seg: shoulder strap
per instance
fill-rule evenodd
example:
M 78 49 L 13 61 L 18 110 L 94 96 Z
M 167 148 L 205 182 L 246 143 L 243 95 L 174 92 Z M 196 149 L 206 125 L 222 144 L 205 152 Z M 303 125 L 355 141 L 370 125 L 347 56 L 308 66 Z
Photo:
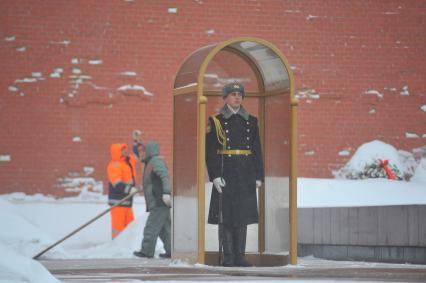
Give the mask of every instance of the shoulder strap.
M 216 132 L 216 136 L 218 141 L 222 146 L 225 151 L 226 147 L 226 136 L 225 132 L 222 127 L 221 123 L 217 117 L 217 114 L 216 116 L 212 116 L 212 119 L 215 125 Z

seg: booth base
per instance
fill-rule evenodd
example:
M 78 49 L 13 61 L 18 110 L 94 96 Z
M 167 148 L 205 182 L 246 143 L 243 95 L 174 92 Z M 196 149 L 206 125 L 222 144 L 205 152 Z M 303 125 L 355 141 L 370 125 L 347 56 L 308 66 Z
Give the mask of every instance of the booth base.
M 283 254 L 278 254 L 258 253 L 246 253 L 246 259 L 254 266 L 260 266 L 264 267 L 273 266 L 283 266 L 288 265 L 289 259 L 289 255 Z M 219 252 L 205 252 L 205 265 L 218 266 L 219 264 Z

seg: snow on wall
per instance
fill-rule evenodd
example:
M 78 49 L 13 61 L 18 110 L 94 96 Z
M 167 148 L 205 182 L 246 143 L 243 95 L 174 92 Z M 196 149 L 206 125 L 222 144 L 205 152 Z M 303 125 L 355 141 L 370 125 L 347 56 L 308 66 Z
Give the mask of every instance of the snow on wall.
M 301 89 L 296 90 L 295 95 L 296 98 L 300 100 L 304 99 L 311 100 L 316 100 L 320 99 L 320 94 L 319 94 L 314 90 L 316 89 L 303 88 Z
M 10 162 L 11 160 L 11 156 L 6 154 L 1 154 L 0 157 L 0 162 Z
M 68 82 L 68 93 L 60 98 L 60 103 L 65 103 L 69 105 L 75 103 L 80 104 L 83 100 L 83 104 L 93 102 L 85 95 L 83 99 L 78 96 L 83 96 L 81 93 L 81 89 L 82 85 L 89 86 L 96 91 L 102 90 L 102 100 L 110 100 L 114 94 L 125 93 L 135 95 L 153 96 L 153 93 L 147 90 L 144 86 L 129 84 L 117 87 L 115 91 L 105 86 L 100 86 L 93 82 L 94 78 L 86 72 L 84 71 L 83 66 L 85 64 L 93 66 L 101 65 L 104 63 L 102 59 L 94 59 L 72 58 L 70 62 L 73 65 L 81 65 L 79 66 L 75 66 L 71 68 L 71 74 L 67 77 L 71 79 Z M 32 92 L 38 92 L 39 86 L 29 87 L 19 87 L 23 84 L 31 84 L 46 80 L 40 71 L 31 71 L 31 77 L 22 77 L 15 80 L 14 83 L 8 86 L 8 90 L 13 93 L 19 93 L 20 96 L 24 96 Z M 49 78 L 57 79 L 62 77 L 64 73 L 64 67 L 56 67 L 49 73 Z M 125 71 L 120 73 L 121 76 L 136 77 L 137 76 L 136 72 L 130 71 Z M 21 89 L 25 88 L 25 92 Z
M 136 93 L 140 93 L 141 95 L 152 96 L 154 95 L 151 92 L 147 91 L 145 87 L 141 85 L 131 85 L 127 84 L 129 85 L 124 85 L 117 88 L 117 90 L 123 92 L 127 92 L 132 93 L 132 92 Z
M 90 176 L 95 172 L 95 168 L 91 166 L 83 166 L 83 173 L 79 172 L 70 172 L 64 177 L 58 178 L 57 183 L 57 187 L 67 193 L 76 194 L 83 196 L 83 194 L 86 198 L 95 197 L 104 194 L 103 187 L 103 182 L 97 180 Z
M 419 138 L 419 136 L 415 133 L 410 132 L 406 132 L 405 135 L 405 137 L 409 139 L 414 138 Z
M 65 1 L 59 6 L 52 0 L 36 2 L 30 0 L 18 6 L 10 1 L 2 2 L 2 20 L 0 84 L 3 91 L 0 103 L 2 154 L 12 155 L 12 162 L 2 162 L 0 177 L 3 182 L 0 191 L 12 191 L 21 186 L 33 193 L 48 190 L 56 193 L 56 179 L 86 164 L 93 164 L 97 180 L 106 180 L 105 165 L 108 160 L 108 146 L 119 139 L 127 142 L 132 128 L 144 128 L 148 138 L 158 138 L 170 167 L 173 161 L 173 99 L 172 90 L 176 73 L 187 56 L 199 48 L 240 36 L 252 36 L 271 42 L 285 56 L 294 76 L 294 88 L 299 96 L 298 119 L 299 143 L 307 146 L 299 147 L 298 170 L 300 176 L 330 178 L 332 172 L 348 162 L 350 155 L 342 151 L 358 147 L 368 141 L 377 139 L 409 152 L 424 145 L 426 135 L 423 122 L 426 113 L 424 80 L 426 76 L 424 65 L 417 63 L 425 61 L 425 37 L 411 37 L 425 31 L 418 23 L 425 11 L 423 1 L 334 1 L 327 6 L 321 1 L 249 1 L 243 6 L 239 0 L 197 1 L 181 1 L 175 5 L 161 1 L 116 1 L 93 4 L 82 1 Z M 235 69 L 215 70 L 208 68 L 212 74 L 230 73 L 255 87 L 253 76 Z M 45 156 L 41 159 L 38 150 L 23 151 L 21 147 L 28 140 L 43 146 Z M 221 85 L 228 79 L 223 75 L 205 79 Z M 415 133 L 419 138 L 406 138 L 405 133 Z M 83 137 L 82 142 L 73 142 L 73 137 Z M 384 96 L 373 94 L 364 94 L 370 89 Z M 134 86 L 120 90 L 124 86 Z

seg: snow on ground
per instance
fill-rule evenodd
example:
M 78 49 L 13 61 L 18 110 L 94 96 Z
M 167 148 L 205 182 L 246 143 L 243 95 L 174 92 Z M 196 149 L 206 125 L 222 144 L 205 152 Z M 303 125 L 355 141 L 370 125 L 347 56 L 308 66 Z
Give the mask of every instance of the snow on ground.
M 17 252 L 3 243 L 0 243 L 1 256 L 0 259 L 0 282 L 43 282 L 50 283 L 59 282 L 55 277 L 50 274 L 48 270 L 46 270 L 44 266 L 38 262 Z
M 371 206 L 405 205 L 416 204 L 426 204 L 426 182 L 419 182 L 395 181 L 384 179 L 346 180 L 325 179 L 298 178 L 298 207 L 348 207 Z
M 40 263 L 32 259 L 34 255 L 54 243 L 108 208 L 106 195 L 93 195 L 83 191 L 78 197 L 57 199 L 38 194 L 31 196 L 18 192 L 0 196 L 0 221 L 4 228 L 0 230 L 0 248 L 2 252 L 0 259 L 0 282 L 58 282 Z M 394 148 L 380 142 L 372 142 L 361 150 L 357 151 L 345 167 L 356 171 L 369 160 L 377 158 L 389 159 L 405 170 L 411 168 L 413 176 L 410 181 L 396 181 L 384 179 L 373 179 L 355 180 L 298 178 L 298 207 L 333 207 L 426 204 L 426 158 L 413 162 L 413 158 L 402 158 Z M 110 218 L 108 214 L 46 253 L 42 258 L 47 259 L 133 258 L 132 252 L 139 249 L 143 235 L 143 229 L 147 216 L 144 199 L 140 196 L 135 198 L 134 205 L 135 221 L 128 226 L 126 230 L 114 240 L 110 240 Z M 155 255 L 163 252 L 162 243 L 158 240 Z M 386 154 L 377 155 L 378 151 Z

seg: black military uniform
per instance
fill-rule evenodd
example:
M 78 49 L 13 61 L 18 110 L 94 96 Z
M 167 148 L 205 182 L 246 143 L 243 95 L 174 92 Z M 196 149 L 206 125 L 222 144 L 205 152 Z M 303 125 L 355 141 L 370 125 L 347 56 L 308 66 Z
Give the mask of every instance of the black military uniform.
M 251 115 L 241 106 L 237 113 L 233 113 L 225 104 L 219 114 L 209 117 L 206 139 L 206 161 L 210 182 L 219 177 L 223 178 L 226 184 L 222 191 L 222 197 L 223 203 L 222 208 L 224 228 L 224 266 L 250 266 L 245 259 L 247 224 L 258 223 L 258 216 L 256 186 L 256 180 L 264 182 L 264 173 L 261 150 L 257 118 Z M 219 193 L 213 186 L 209 210 L 208 223 L 213 224 L 218 224 L 219 204 Z

